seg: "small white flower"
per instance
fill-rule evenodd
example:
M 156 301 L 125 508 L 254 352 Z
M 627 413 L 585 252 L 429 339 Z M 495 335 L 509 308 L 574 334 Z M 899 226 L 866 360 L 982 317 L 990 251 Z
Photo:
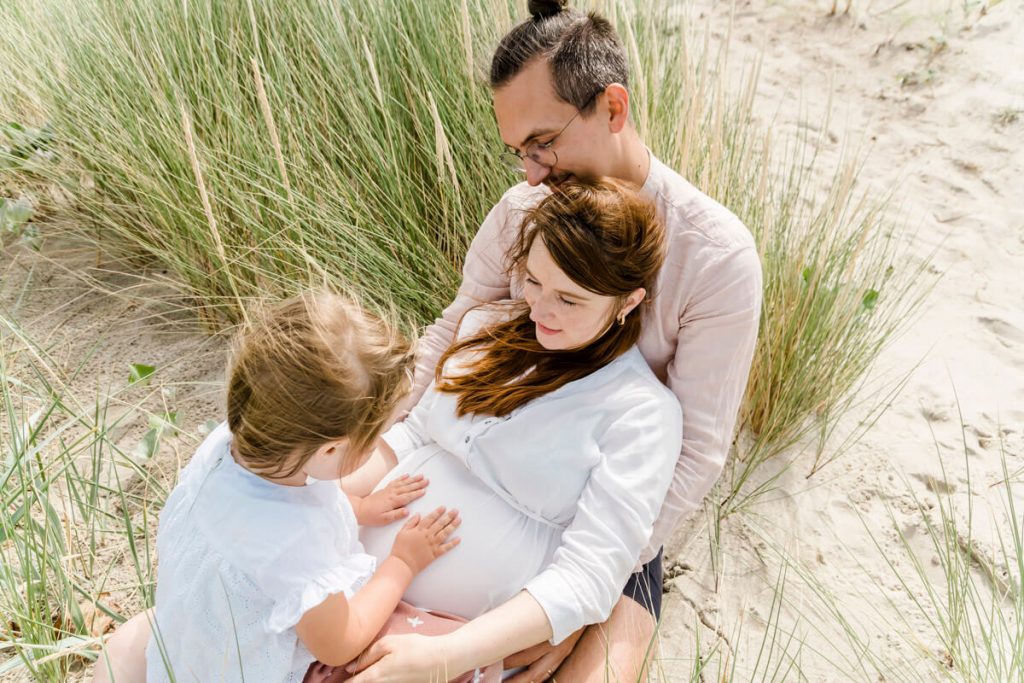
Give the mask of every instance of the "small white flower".
M 407 621 L 413 629 L 417 628 L 424 623 L 418 616 L 410 618 L 407 618 Z

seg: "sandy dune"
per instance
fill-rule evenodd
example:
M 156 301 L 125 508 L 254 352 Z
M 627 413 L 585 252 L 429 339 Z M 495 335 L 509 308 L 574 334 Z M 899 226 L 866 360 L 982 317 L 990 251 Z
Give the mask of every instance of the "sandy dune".
M 973 511 L 975 572 L 998 552 L 998 537 L 1007 538 L 1001 451 L 1012 476 L 1016 471 L 1018 511 L 1024 508 L 1020 484 L 1024 448 L 1024 69 L 1024 4 L 1005 2 L 981 15 L 979 6 L 923 2 L 855 3 L 846 15 L 828 16 L 827 4 L 801 1 L 739 3 L 733 14 L 731 64 L 737 72 L 763 49 L 758 115 L 778 138 L 807 132 L 822 139 L 821 159 L 835 164 L 847 145 L 867 154 L 860 180 L 881 193 L 893 190 L 912 259 L 931 259 L 930 271 L 940 277 L 919 318 L 880 358 L 874 379 L 894 379 L 913 369 L 906 386 L 883 417 L 847 455 L 811 479 L 804 478 L 811 461 L 805 454 L 745 519 L 727 519 L 722 531 L 722 568 L 717 592 L 708 549 L 706 520 L 695 520 L 677 536 L 673 555 L 689 568 L 677 580 L 663 648 L 666 673 L 689 671 L 696 627 L 706 647 L 717 640 L 712 628 L 733 641 L 740 661 L 753 665 L 779 577 L 780 562 L 771 547 L 783 548 L 829 591 L 897 681 L 916 669 L 928 681 L 945 658 L 934 632 L 911 598 L 924 599 L 899 532 L 925 563 L 928 578 L 944 592 L 944 578 L 916 499 L 935 520 L 937 503 L 951 501 L 964 529 L 969 503 Z M 797 638 L 806 641 L 799 663 L 808 680 L 869 680 L 836 653 L 850 648 L 834 618 L 820 614 L 820 604 L 793 568 L 787 576 L 782 623 L 795 623 Z M 710 20 L 715 41 L 727 35 L 729 8 L 716 3 L 698 3 L 698 20 Z M 997 578 L 1010 568 L 1000 566 L 993 560 Z M 911 586 L 904 590 L 897 573 Z

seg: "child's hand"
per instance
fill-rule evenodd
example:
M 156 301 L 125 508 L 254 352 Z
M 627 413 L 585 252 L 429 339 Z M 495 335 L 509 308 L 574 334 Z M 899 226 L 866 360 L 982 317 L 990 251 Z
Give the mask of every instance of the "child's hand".
M 384 526 L 405 517 L 408 513 L 405 506 L 424 495 L 428 482 L 422 475 L 411 476 L 403 475 L 387 483 L 385 488 L 362 498 L 355 508 L 358 523 L 364 526 Z
M 447 540 L 461 522 L 457 510 L 445 511 L 445 507 L 440 507 L 424 517 L 413 515 L 400 531 L 394 542 L 391 554 L 406 563 L 414 574 L 418 574 L 435 559 L 458 545 L 460 539 L 455 538 Z

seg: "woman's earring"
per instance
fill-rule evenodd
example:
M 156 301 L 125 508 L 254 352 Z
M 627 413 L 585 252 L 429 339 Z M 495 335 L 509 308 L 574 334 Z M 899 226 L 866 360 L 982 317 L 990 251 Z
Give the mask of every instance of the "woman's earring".
M 621 314 L 617 317 L 617 321 L 619 326 L 623 326 L 625 322 L 626 314 L 627 313 L 619 313 Z

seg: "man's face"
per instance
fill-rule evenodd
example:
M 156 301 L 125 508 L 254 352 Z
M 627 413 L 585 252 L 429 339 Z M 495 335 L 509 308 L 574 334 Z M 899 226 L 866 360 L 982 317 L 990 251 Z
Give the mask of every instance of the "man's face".
M 606 123 L 602 126 L 601 99 L 598 99 L 598 108 L 587 116 L 580 115 L 574 106 L 558 98 L 553 87 L 548 64 L 544 60 L 536 59 L 504 86 L 493 92 L 493 105 L 502 141 L 509 147 L 523 153 L 531 143 L 546 143 L 555 140 L 551 148 L 557 156 L 557 162 L 553 169 L 536 163 L 528 158 L 524 160 L 527 181 L 532 187 L 542 183 L 555 185 L 575 177 L 593 177 L 607 174 L 608 158 L 610 154 L 611 134 Z

